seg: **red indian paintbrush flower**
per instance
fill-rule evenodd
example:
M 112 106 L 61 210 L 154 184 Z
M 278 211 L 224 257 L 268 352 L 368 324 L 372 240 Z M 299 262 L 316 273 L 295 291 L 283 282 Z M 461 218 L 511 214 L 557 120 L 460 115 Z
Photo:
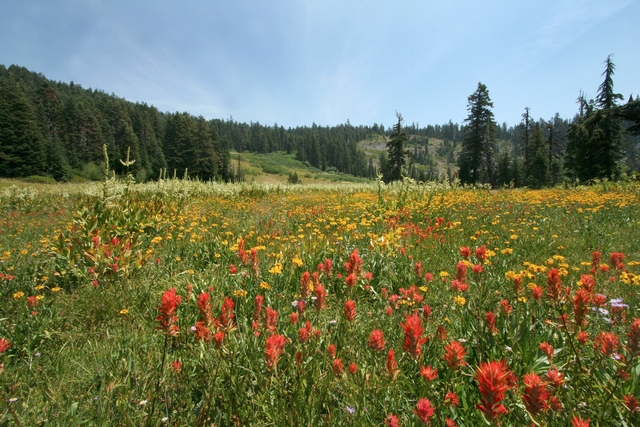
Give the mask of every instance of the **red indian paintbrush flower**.
M 393 349 L 389 349 L 386 360 L 386 367 L 387 373 L 394 378 L 398 371 L 397 367 L 397 363 L 395 359 L 395 354 Z
M 345 282 L 348 287 L 349 288 L 353 288 L 357 282 L 357 277 L 355 273 L 351 273 L 346 277 Z
M 612 267 L 618 270 L 624 270 L 624 263 L 622 262 L 626 256 L 622 253 L 618 252 L 614 252 L 610 254 L 610 263 Z
M 463 258 L 467 260 L 471 253 L 471 251 L 469 247 L 460 247 L 460 253 Z
M 344 365 L 340 358 L 336 358 L 333 362 L 332 369 L 335 376 L 340 377 L 343 375 L 343 369 Z
M 266 308 L 265 323 L 265 327 L 268 332 L 272 334 L 276 332 L 276 327 L 278 319 L 278 311 L 274 310 L 269 307 Z
M 427 321 L 428 323 L 431 313 L 431 309 L 429 305 L 425 305 L 423 308 L 423 317 L 426 323 Z
M 384 350 L 385 346 L 384 335 L 382 330 L 377 329 L 372 331 L 371 331 L 368 343 L 369 347 L 376 351 Z
M 627 347 L 630 353 L 634 354 L 638 354 L 640 351 L 640 319 L 634 317 L 634 321 L 630 324 L 629 328 L 628 337 L 629 338 Z
M 225 335 L 225 334 L 223 331 L 219 331 L 214 334 L 213 339 L 215 343 L 216 347 L 220 347 L 224 339 Z
M 467 365 L 467 362 L 463 361 L 466 355 L 466 349 L 459 342 L 454 340 L 445 346 L 445 353 L 443 357 L 449 367 L 456 370 L 459 370 L 461 366 Z
M 351 375 L 355 375 L 357 371 L 358 368 L 356 363 L 352 362 L 349 366 L 349 372 Z
M 581 277 L 580 282 L 582 285 L 582 289 L 586 290 L 590 295 L 594 291 L 595 281 L 594 277 L 588 274 L 583 274 Z
M 299 341 L 303 343 L 309 340 L 313 331 L 312 325 L 310 321 L 306 321 L 304 326 L 299 330 Z
M 10 341 L 6 339 L 2 338 L 0 338 L 0 354 L 6 351 L 11 345 Z
M 350 256 L 349 261 L 343 265 L 347 271 L 347 276 L 351 274 L 355 274 L 356 276 L 362 272 L 362 265 L 363 263 L 362 258 L 359 257 L 358 250 L 354 249 Z
M 290 323 L 294 325 L 298 323 L 299 319 L 299 315 L 298 312 L 292 312 L 289 317 L 290 321 Z
M 428 398 L 420 398 L 416 405 L 414 412 L 422 422 L 427 425 L 430 425 L 430 418 L 435 414 L 435 410 Z
M 325 269 L 325 271 L 328 276 L 332 276 L 333 261 L 332 260 L 327 258 L 324 263 Z
M 508 316 L 511 314 L 512 310 L 512 308 L 508 300 L 506 299 L 502 299 L 500 302 L 502 309 L 503 315 L 504 313 L 507 317 Z
M 486 256 L 486 247 L 487 246 L 483 245 L 480 247 L 476 248 L 475 253 L 476 258 L 479 260 L 485 260 Z
M 444 403 L 449 405 L 452 407 L 457 407 L 460 403 L 459 398 L 457 394 L 451 391 L 448 391 L 445 396 Z
M 210 330 L 203 321 L 197 321 L 195 324 L 195 329 L 194 333 L 196 341 L 200 341 L 203 340 L 206 342 L 210 341 L 211 336 L 210 335 L 211 331 Z
M 594 340 L 594 349 L 600 352 L 605 356 L 609 356 L 615 352 L 618 349 L 619 343 L 618 337 L 612 332 L 601 332 Z
M 635 396 L 631 395 L 626 395 L 624 396 L 623 397 L 623 403 L 626 408 L 631 412 L 640 412 L 640 404 Z
M 178 320 L 178 316 L 176 315 L 177 307 L 181 304 L 182 298 L 176 294 L 175 288 L 171 288 L 162 295 L 160 306 L 157 308 L 160 314 L 156 319 L 159 323 L 158 329 L 162 329 L 166 335 L 177 336 L 179 333 L 179 328 L 176 324 Z
M 508 412 L 504 405 L 500 403 L 504 397 L 504 393 L 510 388 L 511 374 L 506 367 L 505 361 L 497 362 L 498 361 L 482 362 L 477 371 L 476 375 L 479 385 L 479 390 L 481 394 L 481 403 L 475 406 L 484 414 L 488 421 L 492 422 L 498 418 L 501 414 L 507 414 Z
M 485 323 L 487 327 L 491 333 L 497 332 L 497 329 L 495 325 L 496 323 L 496 318 L 495 313 L 491 312 L 493 311 L 488 311 L 485 316 Z
M 581 326 L 587 323 L 585 318 L 591 298 L 591 294 L 587 290 L 583 288 L 578 290 L 574 295 L 573 304 L 574 318 L 576 325 Z
M 548 409 L 548 401 L 550 394 L 546 389 L 546 385 L 536 373 L 524 374 L 523 381 L 525 386 L 522 398 L 528 411 L 532 414 L 535 415 Z
M 326 308 L 326 299 L 327 293 L 325 289 L 322 285 L 318 285 L 315 289 L 315 295 L 316 299 L 315 302 L 315 308 L 319 310 Z
M 414 358 L 420 356 L 422 349 L 422 345 L 428 341 L 428 337 L 421 338 L 424 329 L 421 325 L 421 320 L 416 310 L 412 316 L 406 315 L 405 319 L 405 323 L 401 323 L 404 332 L 405 338 L 403 345 L 403 349 L 411 354 Z
M 466 277 L 467 267 L 465 261 L 461 261 L 457 264 L 456 269 L 456 279 L 460 281 L 460 282 L 464 282 L 466 281 Z
M 337 351 L 335 344 L 330 344 L 327 349 L 327 352 L 329 356 L 333 359 L 337 358 L 336 357 Z
M 572 426 L 573 427 L 590 427 L 590 419 L 584 420 L 577 416 L 573 416 L 571 420 Z
M 384 421 L 385 425 L 388 427 L 399 427 L 399 419 L 396 415 L 392 414 L 388 414 Z
M 422 262 L 416 262 L 414 266 L 414 270 L 416 277 L 420 278 L 421 276 L 422 278 L 423 271 L 423 267 Z
M 554 348 L 547 342 L 541 342 L 539 345 L 539 349 L 545 354 L 550 362 L 553 360 L 554 352 Z
M 560 297 L 562 290 L 562 286 L 560 277 L 559 272 L 557 268 L 552 268 L 554 269 L 549 270 L 547 280 L 548 287 L 547 290 L 547 295 L 550 300 L 556 300 Z
M 592 252 L 591 269 L 590 273 L 596 275 L 600 266 L 601 258 L 601 253 L 597 251 Z
M 211 311 L 212 308 L 210 302 L 210 296 L 207 292 L 203 292 L 198 296 L 197 301 L 197 307 L 200 313 L 200 320 L 206 321 L 209 325 L 209 320 L 213 318 Z
M 264 297 L 262 295 L 258 294 L 255 299 L 254 302 L 254 320 L 259 320 L 261 315 L 264 301 Z
M 268 369 L 272 369 L 276 367 L 284 347 L 286 343 L 286 339 L 283 335 L 275 334 L 268 337 L 265 344 L 265 356 Z
M 233 300 L 229 297 L 225 297 L 222 308 L 222 314 L 221 312 L 220 322 L 225 326 L 230 326 L 232 323 L 235 316 L 234 311 L 235 304 Z
M 557 369 L 548 369 L 546 376 L 547 384 L 547 388 L 553 391 L 558 390 L 564 383 L 564 374 Z
M 420 374 L 427 382 L 435 381 L 433 380 L 437 379 L 437 375 L 438 369 L 433 369 L 430 365 L 426 367 L 421 367 Z
M 309 285 L 311 281 L 311 274 L 307 271 L 305 271 L 302 275 L 300 280 L 301 286 L 301 295 L 303 299 L 308 297 L 309 293 L 310 293 L 310 289 Z
M 352 321 L 355 320 L 356 314 L 356 309 L 355 302 L 351 300 L 347 300 L 345 303 L 344 308 L 344 314 L 348 321 Z

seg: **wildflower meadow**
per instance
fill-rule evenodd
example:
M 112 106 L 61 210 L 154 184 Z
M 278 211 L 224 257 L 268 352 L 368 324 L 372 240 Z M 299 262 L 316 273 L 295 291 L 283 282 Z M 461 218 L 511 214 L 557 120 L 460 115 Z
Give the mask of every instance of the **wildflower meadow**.
M 143 184 L 111 179 L 99 184 L 65 185 L 1 185 L 0 197 L 0 426 L 518 426 L 640 426 L 640 186 L 633 181 L 541 190 L 467 188 L 446 184 L 405 182 L 311 186 L 221 184 L 174 180 Z

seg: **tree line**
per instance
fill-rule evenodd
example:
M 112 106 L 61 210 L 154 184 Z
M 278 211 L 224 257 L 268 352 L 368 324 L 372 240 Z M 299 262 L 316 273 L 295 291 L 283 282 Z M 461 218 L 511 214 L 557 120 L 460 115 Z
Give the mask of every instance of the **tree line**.
M 166 113 L 144 103 L 134 103 L 96 89 L 85 89 L 76 84 L 51 81 L 42 75 L 18 66 L 0 67 L 0 176 L 15 177 L 42 175 L 65 181 L 79 177 L 101 179 L 104 168 L 103 144 L 107 147 L 112 169 L 119 174 L 130 172 L 140 181 L 155 179 L 163 175 L 225 181 L 243 180 L 243 176 L 230 160 L 230 151 L 265 153 L 281 151 L 294 154 L 297 159 L 319 169 L 372 178 L 381 173 L 387 182 L 408 176 L 420 181 L 459 177 L 462 182 L 537 187 L 553 185 L 563 180 L 614 178 L 622 173 L 640 170 L 640 138 L 638 134 L 638 97 L 620 105 L 621 97 L 613 91 L 613 72 L 615 68 L 609 56 L 605 64 L 605 79 L 595 100 L 587 101 L 582 94 L 579 99 L 579 111 L 571 121 L 556 114 L 553 118 L 535 120 L 529 108 L 524 108 L 522 122 L 514 126 L 495 123 L 488 89 L 481 83 L 468 100 L 468 117 L 462 125 L 450 121 L 441 125 L 404 124 L 401 114 L 397 113 L 397 123 L 389 128 L 382 124 L 352 125 L 349 121 L 335 126 L 311 125 L 285 128 L 279 124 L 241 123 L 230 118 L 209 120 L 185 112 Z M 364 140 L 377 141 L 387 149 L 374 156 L 365 152 L 358 143 Z M 126 158 L 128 150 L 134 162 L 127 170 L 118 160 Z
M 626 104 L 620 104 L 624 97 L 613 90 L 613 76 L 615 67 L 610 56 L 605 61 L 604 81 L 599 87 L 595 99 L 587 101 L 582 93 L 578 99 L 579 111 L 570 123 L 557 115 L 548 121 L 532 119 L 530 109 L 525 107 L 521 123 L 511 131 L 497 125 L 491 110 L 493 106 L 486 85 L 479 83 L 477 89 L 468 99 L 468 114 L 463 131 L 462 149 L 458 159 L 459 177 L 462 182 L 470 184 L 485 183 L 494 186 L 509 184 L 538 188 L 555 184 L 563 180 L 587 182 L 594 180 L 616 179 L 627 173 L 637 173 L 640 169 L 640 98 L 630 96 Z M 509 137 L 513 144 L 501 148 L 497 136 L 500 132 L 503 139 Z

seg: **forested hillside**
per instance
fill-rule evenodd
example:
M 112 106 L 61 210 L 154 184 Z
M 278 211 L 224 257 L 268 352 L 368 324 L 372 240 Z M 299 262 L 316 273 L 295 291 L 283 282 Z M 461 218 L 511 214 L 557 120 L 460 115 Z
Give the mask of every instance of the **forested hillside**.
M 103 146 L 107 147 L 111 170 L 121 175 L 128 172 L 122 161 L 129 155 L 134 162 L 127 169 L 140 182 L 157 179 L 160 175 L 196 178 L 203 180 L 233 181 L 245 179 L 230 159 L 230 151 L 258 153 L 284 152 L 295 155 L 296 159 L 320 170 L 373 178 L 389 168 L 387 144 L 394 130 L 381 124 L 353 125 L 348 121 L 333 127 L 316 125 L 287 128 L 277 124 L 243 123 L 228 119 L 196 117 L 187 112 L 165 113 L 145 103 L 134 103 L 97 89 L 85 89 L 80 84 L 51 81 L 41 74 L 13 65 L 7 68 L 0 64 L 0 177 L 48 176 L 60 181 L 79 179 L 100 180 L 104 172 Z M 591 114 L 602 115 L 597 104 L 580 99 L 579 110 L 571 121 L 557 115 L 548 119 L 534 119 L 534 111 L 523 107 L 522 122 L 513 126 L 495 123 L 490 108 L 491 104 L 486 90 L 472 95 L 470 101 L 481 94 L 489 104 L 477 106 L 485 113 L 484 146 L 473 146 L 473 112 L 462 126 L 451 121 L 442 125 L 421 126 L 416 123 L 403 125 L 401 130 L 406 136 L 401 173 L 419 181 L 452 179 L 460 173 L 463 182 L 487 182 L 495 186 L 508 185 L 538 187 L 552 185 L 567 179 L 600 177 L 583 171 L 579 163 L 581 142 L 600 134 Z M 616 168 L 611 167 L 606 171 L 631 172 L 640 170 L 640 138 L 633 131 L 635 109 L 640 102 L 631 98 L 621 114 Z M 568 143 L 568 136 L 573 135 L 573 146 Z M 589 156 L 597 156 L 598 152 L 589 152 Z M 486 156 L 478 163 L 479 156 Z

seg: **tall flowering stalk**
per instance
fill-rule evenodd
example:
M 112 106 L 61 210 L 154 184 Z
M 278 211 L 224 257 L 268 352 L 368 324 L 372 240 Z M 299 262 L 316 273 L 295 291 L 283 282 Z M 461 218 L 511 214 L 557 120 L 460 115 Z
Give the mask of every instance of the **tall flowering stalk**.
M 356 306 L 354 301 L 352 300 L 347 300 L 345 303 L 344 308 L 344 312 L 345 316 L 348 321 L 352 321 L 355 320 L 356 316 Z
M 156 319 L 159 324 L 157 328 L 163 330 L 165 335 L 176 336 L 179 334 L 179 328 L 177 324 L 178 318 L 177 313 L 176 315 L 177 307 L 182 303 L 182 298 L 176 294 L 175 288 L 171 288 L 162 295 L 160 306 L 158 308 L 159 314 Z
M 401 324 L 405 337 L 403 345 L 403 350 L 407 351 L 416 359 L 421 353 L 422 349 L 422 345 L 428 341 L 427 337 L 422 338 L 422 334 L 424 329 L 421 325 L 421 320 L 416 310 L 412 316 L 406 315 L 405 322 Z
M 507 368 L 505 362 L 490 361 L 480 364 L 476 374 L 476 378 L 479 384 L 479 389 L 481 396 L 481 403 L 475 406 L 481 411 L 489 422 L 493 422 L 502 414 L 507 414 L 508 412 L 504 405 L 501 403 L 504 397 L 505 392 L 510 388 L 511 374 Z
M 275 334 L 268 337 L 265 344 L 265 356 L 267 367 L 270 370 L 275 369 L 286 343 L 286 339 L 283 335 Z
M 154 396 L 157 395 L 160 385 L 160 380 L 163 374 L 169 338 L 169 336 L 177 336 L 179 333 L 177 310 L 182 301 L 182 297 L 177 295 L 175 288 L 171 288 L 162 295 L 160 304 L 158 308 L 159 314 L 156 319 L 159 324 L 157 328 L 163 331 L 165 336 L 160 368 L 158 375 Z M 151 421 L 154 414 L 156 399 L 152 397 L 152 406 L 147 421 L 147 425 L 151 425 Z
M 535 373 L 524 374 L 523 380 L 525 388 L 522 398 L 528 411 L 533 415 L 536 415 L 541 412 L 545 412 L 549 408 L 548 401 L 551 395 L 547 390 L 547 384 Z
M 457 341 L 451 341 L 449 344 L 445 345 L 445 353 L 443 358 L 449 367 L 455 370 L 459 370 L 461 366 L 467 365 L 467 363 L 464 359 L 466 355 L 466 349 Z
M 431 417 L 433 417 L 435 413 L 435 410 L 429 399 L 425 397 L 418 400 L 414 412 L 416 415 L 424 425 L 431 425 Z

